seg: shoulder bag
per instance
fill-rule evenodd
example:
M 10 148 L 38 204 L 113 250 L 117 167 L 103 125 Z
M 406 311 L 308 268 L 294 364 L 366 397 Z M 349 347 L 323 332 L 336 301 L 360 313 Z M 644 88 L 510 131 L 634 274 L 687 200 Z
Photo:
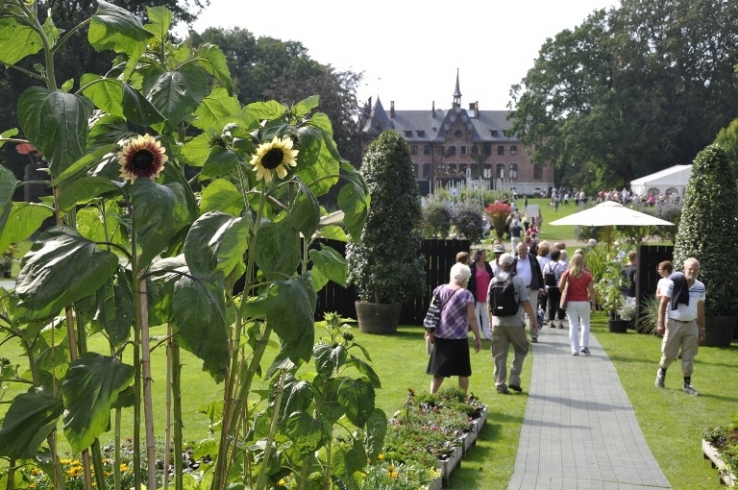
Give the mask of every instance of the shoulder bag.
M 453 292 L 445 302 L 441 302 L 440 295 L 440 291 L 434 295 L 423 322 L 424 327 L 429 331 L 433 331 L 440 326 L 441 314 L 445 306 L 458 291 L 463 288 L 459 288 L 453 291 Z

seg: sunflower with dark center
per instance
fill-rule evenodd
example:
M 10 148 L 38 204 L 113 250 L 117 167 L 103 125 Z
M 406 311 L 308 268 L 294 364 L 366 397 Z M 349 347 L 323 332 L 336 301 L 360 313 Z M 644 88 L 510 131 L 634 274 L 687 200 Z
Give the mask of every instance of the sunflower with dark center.
M 134 181 L 140 177 L 152 179 L 158 177 L 168 159 L 163 146 L 152 136 L 147 134 L 145 135 L 136 137 L 129 140 L 118 154 L 118 158 L 121 169 L 120 176 L 126 180 Z
M 275 136 L 271 142 L 261 144 L 257 148 L 250 162 L 256 171 L 256 177 L 258 181 L 263 179 L 266 183 L 270 183 L 273 177 L 274 171 L 281 180 L 286 177 L 289 166 L 295 167 L 298 150 L 293 150 L 293 141 L 288 137 L 282 139 Z

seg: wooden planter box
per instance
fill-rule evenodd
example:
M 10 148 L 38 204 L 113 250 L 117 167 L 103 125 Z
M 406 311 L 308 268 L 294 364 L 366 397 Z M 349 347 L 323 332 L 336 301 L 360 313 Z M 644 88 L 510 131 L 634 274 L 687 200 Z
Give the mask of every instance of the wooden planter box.
M 705 459 L 709 459 L 711 462 L 713 467 L 718 469 L 719 480 L 729 488 L 735 488 L 738 482 L 735 476 L 725 462 L 723 462 L 716 448 L 711 445 L 708 441 L 702 439 L 702 448 Z
M 481 413 L 479 418 L 474 421 L 474 430 L 477 436 L 480 434 L 487 421 L 488 417 L 488 409 L 486 406 Z
M 463 455 L 466 455 L 467 451 L 473 446 L 477 438 L 476 431 L 472 430 L 463 435 L 461 438 L 461 447 L 463 451 Z
M 438 467 L 442 473 L 442 481 L 443 487 L 447 487 L 449 484 L 449 477 L 453 472 L 460 464 L 462 458 L 463 452 L 461 447 L 456 447 L 452 452 L 447 459 L 438 461 Z
M 441 490 L 441 489 L 443 485 L 441 476 L 431 482 L 429 485 L 429 490 Z

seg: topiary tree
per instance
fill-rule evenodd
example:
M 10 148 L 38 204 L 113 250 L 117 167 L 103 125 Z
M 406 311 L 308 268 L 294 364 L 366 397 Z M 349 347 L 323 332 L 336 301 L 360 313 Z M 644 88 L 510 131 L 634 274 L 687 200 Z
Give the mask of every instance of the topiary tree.
M 477 243 L 481 241 L 483 237 L 483 233 L 484 221 L 481 213 L 476 206 L 469 204 L 462 204 L 456 208 L 452 214 L 451 222 L 452 226 L 455 226 L 459 233 L 463 234 L 465 238 L 469 240 L 473 243 Z
M 421 252 L 420 228 L 422 217 L 421 203 L 408 146 L 404 139 L 394 131 L 385 131 L 370 145 L 362 163 L 361 171 L 369 191 L 371 202 L 360 243 L 347 244 L 348 283 L 356 286 L 360 299 L 365 302 L 376 303 L 400 303 L 423 294 L 425 287 L 425 259 Z
M 508 203 L 496 202 L 491 204 L 485 208 L 485 212 L 489 218 L 491 223 L 495 230 L 496 234 L 499 239 L 502 239 L 506 229 L 508 217 L 510 216 L 511 211 L 511 207 Z
M 729 265 L 726 261 L 731 249 L 738 241 L 738 223 L 736 219 L 736 208 L 738 204 L 738 192 L 735 179 L 724 177 L 732 172 L 725 152 L 717 143 L 707 147 L 698 154 L 693 163 L 691 175 L 687 185 L 682 213 L 675 241 L 674 256 L 675 269 L 679 270 L 685 259 L 693 256 L 701 263 L 700 280 L 704 282 L 708 291 L 705 310 L 707 316 L 731 316 L 738 313 L 738 304 L 735 300 L 738 295 L 738 269 Z
M 423 228 L 427 237 L 438 237 L 445 238 L 448 234 L 451 223 L 452 213 L 448 206 L 442 202 L 434 201 L 430 201 L 422 208 L 423 224 Z

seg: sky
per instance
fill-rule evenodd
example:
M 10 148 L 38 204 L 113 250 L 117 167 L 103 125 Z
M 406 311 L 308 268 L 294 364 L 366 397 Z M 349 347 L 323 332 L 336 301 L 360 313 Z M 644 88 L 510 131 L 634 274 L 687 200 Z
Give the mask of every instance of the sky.
M 478 101 L 480 110 L 502 110 L 508 107 L 511 86 L 521 81 L 532 66 L 543 43 L 565 29 L 573 29 L 596 9 L 616 7 L 621 3 L 616 0 L 452 0 L 448 1 L 372 0 L 361 2 L 349 0 L 283 0 L 272 3 L 247 0 L 210 0 L 210 4 L 192 26 L 198 33 L 211 26 L 226 28 L 240 27 L 260 36 L 302 42 L 312 59 L 335 68 L 365 74 L 357 93 L 360 101 L 379 96 L 386 109 L 393 100 L 397 110 L 430 109 L 434 101 L 437 109 L 447 109 L 451 106 L 458 68 L 462 107 Z

